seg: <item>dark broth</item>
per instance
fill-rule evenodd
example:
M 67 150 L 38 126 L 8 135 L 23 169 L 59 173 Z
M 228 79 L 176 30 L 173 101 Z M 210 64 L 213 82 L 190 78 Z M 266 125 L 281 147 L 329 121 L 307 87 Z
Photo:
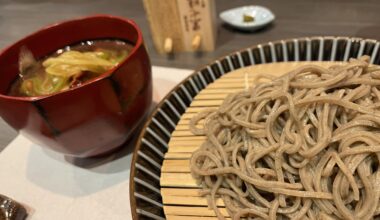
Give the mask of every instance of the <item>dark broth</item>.
M 108 40 L 103 40 L 85 41 L 71 46 L 67 46 L 58 50 L 52 54 L 45 57 L 34 62 L 25 69 L 14 82 L 9 89 L 8 95 L 15 96 L 35 96 L 48 95 L 53 93 L 60 92 L 75 87 L 79 86 L 85 82 L 99 76 L 124 60 L 133 48 L 133 44 L 118 40 Z M 80 55 L 81 59 L 83 54 L 88 55 L 84 58 L 90 58 L 94 56 L 97 61 L 112 63 L 112 65 L 95 67 L 97 65 L 88 65 L 89 69 L 81 69 L 73 64 L 67 68 L 67 65 L 61 63 L 57 64 L 57 62 L 51 65 L 56 72 L 53 72 L 56 74 L 57 70 L 67 73 L 72 69 L 76 71 L 73 75 L 52 75 L 48 73 L 46 65 L 45 61 L 60 58 L 66 52 L 74 52 L 78 52 L 78 54 L 71 55 L 70 60 L 75 62 L 75 57 Z M 92 71 L 93 69 L 97 71 Z

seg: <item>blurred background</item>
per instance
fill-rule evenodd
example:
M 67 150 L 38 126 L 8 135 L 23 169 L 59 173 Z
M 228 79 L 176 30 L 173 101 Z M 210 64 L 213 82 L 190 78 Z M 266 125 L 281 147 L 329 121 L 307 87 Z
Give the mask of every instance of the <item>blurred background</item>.
M 32 32 L 48 24 L 75 17 L 96 14 L 109 14 L 131 18 L 139 25 L 142 30 L 147 48 L 151 57 L 153 65 L 176 67 L 194 69 L 212 61 L 221 56 L 243 48 L 268 41 L 307 36 L 353 36 L 378 39 L 380 35 L 380 18 L 378 14 L 380 10 L 380 3 L 375 0 L 365 0 L 361 1 L 353 0 L 289 0 L 285 1 L 279 0 L 256 0 L 252 1 L 244 0 L 215 0 L 217 14 L 224 10 L 245 5 L 260 5 L 268 8 L 276 15 L 276 20 L 270 25 L 256 32 L 242 32 L 225 25 L 217 18 L 218 33 L 216 45 L 216 50 L 210 53 L 195 54 L 191 53 L 180 53 L 170 57 L 157 54 L 153 46 L 148 22 L 145 16 L 142 0 L 83 0 L 79 1 L 71 0 L 0 0 L 0 49 Z

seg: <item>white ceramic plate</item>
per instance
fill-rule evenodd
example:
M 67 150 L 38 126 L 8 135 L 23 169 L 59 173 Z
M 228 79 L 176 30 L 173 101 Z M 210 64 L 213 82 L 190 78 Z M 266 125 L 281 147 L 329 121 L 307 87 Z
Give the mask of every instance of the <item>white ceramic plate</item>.
M 234 27 L 242 30 L 253 31 L 261 28 L 270 23 L 275 19 L 275 15 L 267 8 L 260 6 L 242 6 L 244 7 L 239 7 L 227 10 L 220 13 L 220 18 L 226 23 Z M 248 15 L 254 17 L 254 21 L 250 22 L 245 22 L 243 21 L 244 15 Z

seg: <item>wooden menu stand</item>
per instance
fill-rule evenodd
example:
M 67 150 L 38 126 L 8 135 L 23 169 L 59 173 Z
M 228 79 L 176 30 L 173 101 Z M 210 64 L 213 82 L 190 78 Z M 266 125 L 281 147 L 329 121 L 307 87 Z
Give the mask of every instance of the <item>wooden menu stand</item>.
M 215 49 L 216 29 L 216 21 L 215 4 L 214 0 L 167 0 L 163 1 L 155 0 L 143 0 L 145 9 L 150 26 L 155 47 L 159 53 L 171 53 L 185 51 L 190 51 L 194 52 L 199 51 L 211 51 Z

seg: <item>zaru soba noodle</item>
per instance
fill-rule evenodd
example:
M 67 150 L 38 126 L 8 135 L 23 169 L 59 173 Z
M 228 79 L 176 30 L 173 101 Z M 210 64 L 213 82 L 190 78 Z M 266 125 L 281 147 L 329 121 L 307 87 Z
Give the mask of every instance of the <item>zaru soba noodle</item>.
M 380 152 L 380 66 L 369 66 L 369 57 L 365 56 L 358 59 L 351 59 L 348 64 L 333 66 L 327 69 L 313 65 L 305 65 L 279 78 L 273 78 L 269 81 L 258 83 L 251 89 L 228 96 L 219 108 L 202 112 L 192 119 L 190 124 L 192 132 L 196 135 L 206 135 L 207 139 L 199 149 L 193 153 L 191 160 L 191 172 L 201 185 L 201 194 L 207 197 L 209 206 L 214 210 L 218 218 L 224 219 L 215 202 L 217 198 L 222 198 L 229 214 L 234 219 L 244 218 L 253 219 L 374 219 L 380 216 L 380 172 L 379 168 Z

